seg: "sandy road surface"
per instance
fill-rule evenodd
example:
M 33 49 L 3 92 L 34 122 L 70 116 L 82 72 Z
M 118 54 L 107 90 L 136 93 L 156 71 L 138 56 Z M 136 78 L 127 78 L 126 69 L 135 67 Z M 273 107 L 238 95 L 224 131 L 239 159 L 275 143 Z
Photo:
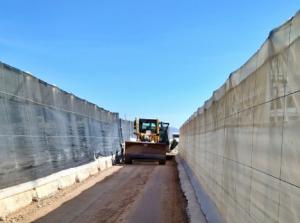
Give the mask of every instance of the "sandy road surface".
M 186 211 L 186 202 L 181 191 L 178 180 L 178 175 L 175 161 L 168 161 L 165 166 L 158 165 L 152 163 L 146 164 L 139 163 L 122 167 L 115 166 L 111 168 L 112 174 L 96 183 L 88 189 L 79 193 L 77 192 L 78 188 L 71 189 L 67 194 L 78 193 L 79 195 L 69 200 L 65 198 L 66 196 L 61 197 L 57 196 L 50 204 L 38 209 L 23 210 L 22 215 L 15 214 L 20 218 L 13 218 L 18 222 L 29 222 L 33 221 L 39 223 L 43 222 L 56 223 L 62 222 L 67 223 L 103 222 L 134 223 L 148 222 L 155 223 L 174 223 L 187 222 Z M 32 214 L 37 217 L 27 218 Z M 50 207 L 56 204 L 56 209 Z

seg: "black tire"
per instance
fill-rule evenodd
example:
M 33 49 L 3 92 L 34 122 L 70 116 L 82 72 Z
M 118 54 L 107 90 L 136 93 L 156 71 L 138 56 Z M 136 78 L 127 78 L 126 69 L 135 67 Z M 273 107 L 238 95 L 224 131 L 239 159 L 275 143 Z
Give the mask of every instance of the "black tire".
M 166 158 L 166 160 L 173 160 L 174 158 L 175 157 L 171 155 L 167 155 Z
M 132 159 L 128 157 L 125 157 L 125 164 L 132 164 Z
M 159 165 L 165 165 L 166 164 L 166 160 L 165 159 L 163 160 L 159 160 Z

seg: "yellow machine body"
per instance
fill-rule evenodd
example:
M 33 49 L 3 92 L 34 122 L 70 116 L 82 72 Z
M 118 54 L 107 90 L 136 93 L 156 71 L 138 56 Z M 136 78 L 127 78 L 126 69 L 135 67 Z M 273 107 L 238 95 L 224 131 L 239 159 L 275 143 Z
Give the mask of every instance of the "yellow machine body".
M 125 163 L 132 163 L 132 160 L 144 160 L 159 161 L 160 164 L 165 164 L 166 160 L 166 155 L 169 146 L 168 139 L 164 139 L 163 137 L 167 131 L 168 127 L 168 123 L 163 123 L 156 119 L 136 119 L 134 126 L 135 129 L 136 141 L 125 141 Z M 165 129 L 163 125 L 167 126 Z

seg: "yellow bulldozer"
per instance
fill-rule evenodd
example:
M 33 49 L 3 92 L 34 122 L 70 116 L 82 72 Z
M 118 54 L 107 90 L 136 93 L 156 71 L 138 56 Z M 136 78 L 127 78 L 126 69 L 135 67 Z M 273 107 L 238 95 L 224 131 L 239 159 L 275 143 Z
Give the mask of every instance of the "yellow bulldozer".
M 135 133 L 136 137 L 136 141 L 125 141 L 125 151 L 124 156 L 126 164 L 131 164 L 133 160 L 143 160 L 158 161 L 160 165 L 164 165 L 166 162 L 166 154 L 169 148 L 168 129 L 169 123 L 160 122 L 158 119 L 135 119 L 134 126 Z

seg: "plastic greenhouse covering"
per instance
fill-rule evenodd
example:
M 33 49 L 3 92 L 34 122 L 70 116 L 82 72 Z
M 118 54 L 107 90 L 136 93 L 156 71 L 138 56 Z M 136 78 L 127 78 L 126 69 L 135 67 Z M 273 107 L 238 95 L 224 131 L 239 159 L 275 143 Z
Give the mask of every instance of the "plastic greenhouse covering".
M 214 202 L 217 208 L 226 222 L 300 222 L 300 105 L 300 13 L 297 14 L 281 26 L 271 31 L 267 39 L 256 53 L 240 68 L 231 74 L 225 83 L 213 93 L 212 97 L 189 118 L 182 126 L 180 130 L 181 144 L 181 155 L 193 171 L 200 183 Z
M 118 113 L 113 113 L 77 97 L 43 81 L 38 79 L 31 75 L 5 64 L 0 62 L 0 182 L 0 188 L 3 188 L 36 179 L 64 169 L 87 163 L 100 156 L 106 156 L 114 154 L 120 150 L 120 144 L 134 134 L 132 122 L 119 119 Z

